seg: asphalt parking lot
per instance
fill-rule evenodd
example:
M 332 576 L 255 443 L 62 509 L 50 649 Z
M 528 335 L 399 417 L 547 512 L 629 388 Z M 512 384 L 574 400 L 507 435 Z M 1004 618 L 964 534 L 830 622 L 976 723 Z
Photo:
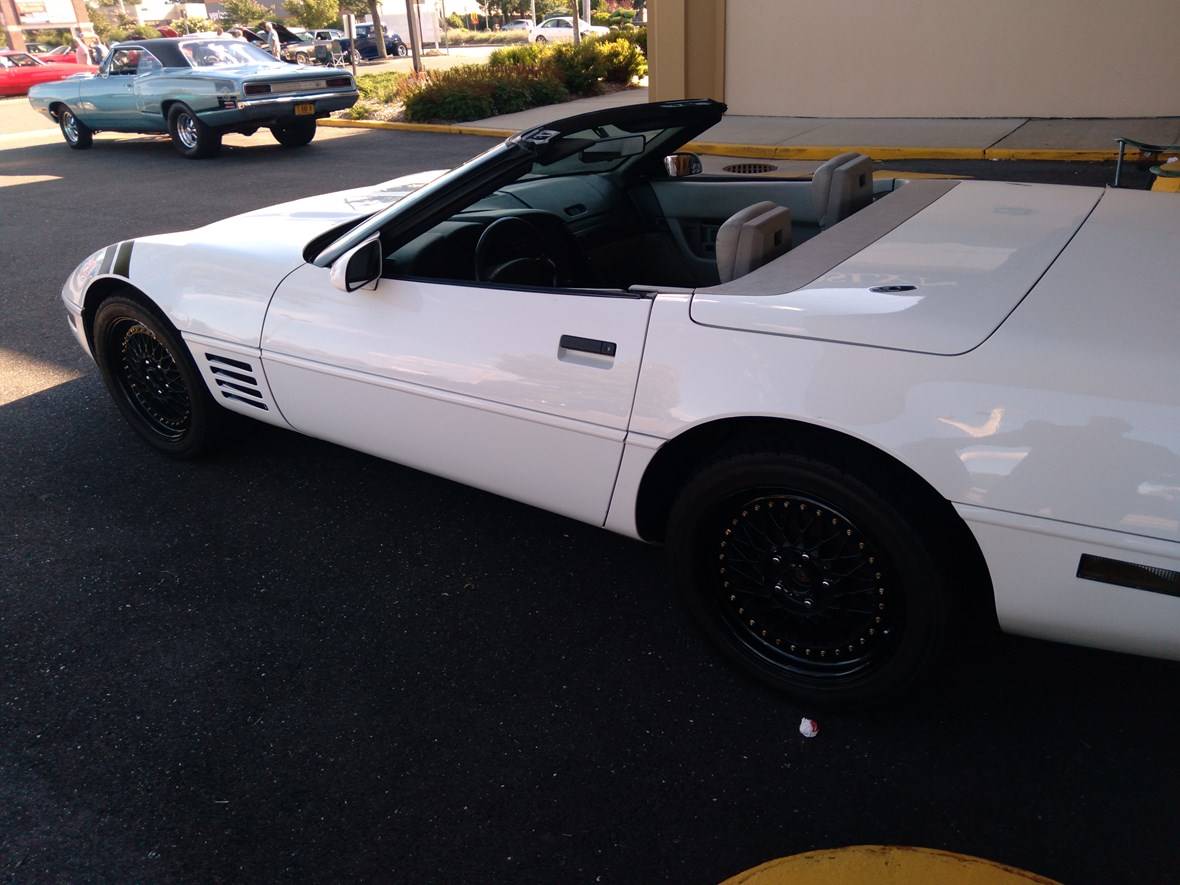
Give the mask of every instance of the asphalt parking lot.
M 801 708 L 739 677 L 704 643 L 675 602 L 657 549 L 359 454 L 260 425 L 214 459 L 179 465 L 151 453 L 125 426 L 68 330 L 57 292 L 73 266 L 100 245 L 135 236 L 191 227 L 271 203 L 453 164 L 488 146 L 486 138 L 346 130 L 289 153 L 260 136 L 205 162 L 184 162 L 162 139 L 101 140 L 91 152 L 69 152 L 61 143 L 0 143 L 0 850 L 4 881 L 268 881 L 272 880 L 714 882 L 771 858 L 817 848 L 866 843 L 915 844 L 987 857 L 1072 883 L 1174 881 L 1180 858 L 1173 811 L 1180 790 L 1178 665 L 1012 638 L 964 650 L 957 667 L 904 707 L 863 715 L 821 715 L 817 739 L 798 736 Z M 1110 178 L 1108 166 L 954 164 L 963 174 L 1097 184 Z M 932 161 L 889 168 L 948 169 Z

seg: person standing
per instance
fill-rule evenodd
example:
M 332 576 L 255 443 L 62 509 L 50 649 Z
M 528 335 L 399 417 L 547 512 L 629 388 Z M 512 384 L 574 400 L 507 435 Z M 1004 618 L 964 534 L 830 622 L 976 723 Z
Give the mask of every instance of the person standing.
M 91 64 L 91 59 L 90 50 L 83 38 L 80 28 L 74 35 L 73 39 L 75 50 L 75 59 L 78 64 L 83 65 L 87 65 Z
M 267 49 L 276 59 L 280 59 L 282 55 L 282 48 L 280 38 L 272 22 L 268 21 L 265 24 L 267 45 Z

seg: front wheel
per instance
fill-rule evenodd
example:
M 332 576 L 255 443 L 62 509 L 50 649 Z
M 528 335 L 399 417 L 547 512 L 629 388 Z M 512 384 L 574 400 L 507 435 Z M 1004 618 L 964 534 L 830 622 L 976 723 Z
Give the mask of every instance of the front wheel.
M 93 131 L 68 108 L 63 108 L 58 115 L 60 129 L 67 144 L 72 149 L 81 150 L 91 148 L 93 141 Z
M 280 126 L 271 127 L 272 136 L 285 148 L 292 148 L 305 146 L 312 141 L 316 133 L 317 128 L 315 118 L 299 120 Z
M 409 53 L 407 48 L 405 44 L 399 43 L 396 47 L 396 52 L 397 56 L 402 57 L 406 57 Z
M 96 311 L 93 329 L 95 357 L 105 384 L 120 411 L 138 435 L 159 451 L 176 458 L 192 458 L 204 451 L 212 441 L 222 421 L 222 412 L 212 399 L 188 351 L 168 322 L 154 310 L 128 297 L 116 295 L 105 300 Z
M 295 56 L 295 60 L 297 64 L 301 65 L 305 65 L 309 64 L 309 57 L 306 52 L 297 52 Z
M 547 38 L 543 36 L 539 36 L 534 40 L 538 44 L 543 44 L 547 43 Z
M 902 694 L 931 670 L 948 633 L 949 601 L 942 567 L 926 546 L 924 527 L 867 483 L 837 467 L 796 453 L 765 451 L 731 456 L 708 466 L 688 482 L 673 508 L 668 525 L 668 548 L 679 589 L 698 622 L 727 655 L 750 674 L 804 701 L 827 706 L 856 706 L 882 702 Z
M 192 159 L 207 158 L 215 155 L 220 150 L 222 137 L 221 133 L 202 122 L 196 114 L 185 105 L 177 104 L 172 107 L 168 116 L 168 126 L 173 146 L 182 156 Z

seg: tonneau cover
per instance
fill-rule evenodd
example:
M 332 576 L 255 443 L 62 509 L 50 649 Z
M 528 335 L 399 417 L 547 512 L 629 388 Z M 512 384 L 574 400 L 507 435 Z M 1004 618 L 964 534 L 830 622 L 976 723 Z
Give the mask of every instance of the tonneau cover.
M 946 355 L 961 354 L 976 347 L 998 327 L 1054 261 L 1104 193 L 1101 189 L 1085 187 L 966 181 L 949 188 L 946 182 L 912 182 L 755 272 L 725 285 L 696 290 L 692 303 L 691 319 L 703 325 Z

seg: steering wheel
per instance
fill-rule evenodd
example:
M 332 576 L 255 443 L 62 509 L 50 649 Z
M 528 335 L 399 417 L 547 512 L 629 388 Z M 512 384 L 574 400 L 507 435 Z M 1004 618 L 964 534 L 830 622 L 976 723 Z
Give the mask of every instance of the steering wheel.
M 479 238 L 475 250 L 475 276 L 478 281 L 547 286 L 557 285 L 559 274 L 557 261 L 547 253 L 543 245 L 545 238 L 536 227 L 520 217 L 509 216 L 498 219 L 486 227 Z

